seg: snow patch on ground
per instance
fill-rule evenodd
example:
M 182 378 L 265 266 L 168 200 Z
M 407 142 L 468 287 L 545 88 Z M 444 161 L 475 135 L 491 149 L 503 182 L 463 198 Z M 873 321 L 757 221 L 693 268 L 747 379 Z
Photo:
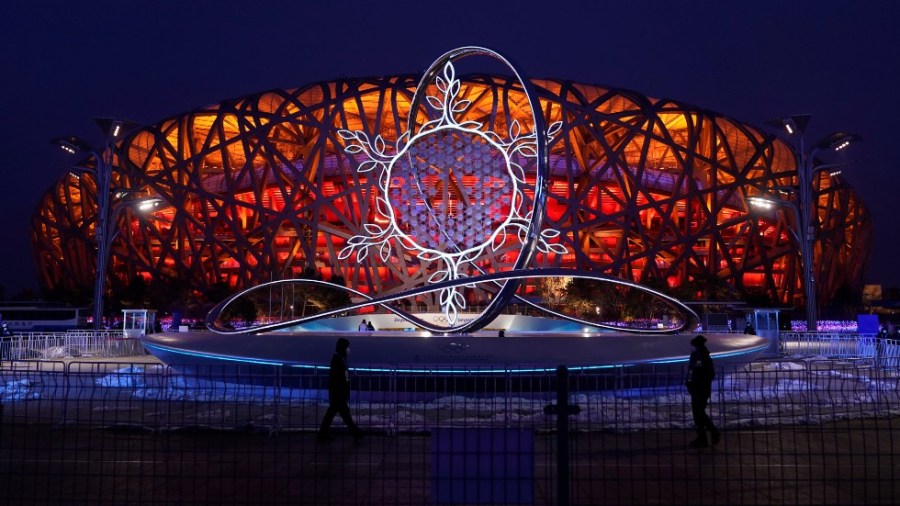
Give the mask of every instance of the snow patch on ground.
M 39 399 L 40 393 L 34 391 L 35 382 L 29 379 L 20 379 L 6 382 L 0 386 L 0 402 L 7 402 L 31 399 Z

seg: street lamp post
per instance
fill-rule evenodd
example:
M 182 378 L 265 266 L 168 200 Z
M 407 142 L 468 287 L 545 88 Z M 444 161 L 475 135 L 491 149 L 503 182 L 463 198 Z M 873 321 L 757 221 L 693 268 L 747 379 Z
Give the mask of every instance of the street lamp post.
M 114 143 L 131 124 L 123 120 L 96 119 L 97 124 L 104 130 L 106 137 L 102 150 L 97 150 L 89 143 L 75 136 L 54 139 L 53 143 L 70 154 L 85 153 L 92 155 L 96 161 L 96 168 L 84 167 L 76 167 L 79 171 L 91 173 L 97 182 L 97 225 L 94 230 L 97 247 L 96 272 L 94 291 L 94 327 L 98 330 L 102 328 L 105 281 L 111 245 L 118 232 L 110 232 L 110 226 L 123 207 L 115 208 L 115 215 L 111 215 L 110 202 Z
M 820 150 L 829 149 L 840 151 L 861 139 L 860 135 L 844 132 L 835 132 L 822 138 L 809 149 L 805 147 L 804 132 L 812 115 L 796 115 L 769 121 L 767 124 L 777 127 L 788 136 L 794 154 L 798 180 L 796 191 L 797 205 L 789 201 L 778 200 L 773 202 L 779 205 L 788 205 L 794 212 L 800 229 L 793 234 L 800 249 L 804 283 L 804 291 L 807 321 L 807 331 L 812 332 L 817 331 L 817 292 L 815 285 L 814 251 L 818 228 L 817 197 L 813 183 L 815 175 L 820 171 L 842 167 L 840 163 L 819 163 L 815 156 Z

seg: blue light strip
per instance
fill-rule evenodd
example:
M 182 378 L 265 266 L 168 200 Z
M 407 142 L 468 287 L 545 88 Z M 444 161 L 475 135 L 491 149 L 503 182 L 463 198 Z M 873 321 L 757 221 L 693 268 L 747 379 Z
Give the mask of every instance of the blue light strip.
M 745 355 L 763 351 L 770 345 L 763 345 L 745 350 L 743 350 L 728 352 L 720 352 L 712 354 L 712 358 L 727 358 Z M 684 362 L 688 361 L 690 357 L 681 357 L 679 358 L 659 360 L 646 362 L 650 364 L 666 364 Z
M 209 353 L 204 353 L 193 351 L 186 351 L 182 349 L 171 348 L 147 343 L 141 343 L 147 348 L 152 348 L 160 351 L 164 353 L 168 353 L 208 359 L 250 364 L 274 366 L 280 367 L 284 365 L 284 362 L 262 360 L 258 359 L 250 359 L 243 357 L 238 357 Z
M 453 368 L 449 369 L 431 368 L 424 366 L 420 368 L 398 367 L 350 367 L 351 371 L 370 373 L 411 374 L 462 375 L 485 374 L 505 374 L 546 373 L 556 371 L 556 366 L 548 367 L 513 368 L 467 369 Z M 327 366 L 308 364 L 289 364 L 281 362 L 249 359 L 240 357 L 197 352 L 192 352 L 144 343 L 145 347 L 157 349 L 163 352 L 201 358 L 239 363 L 285 367 L 296 369 L 327 370 Z M 567 367 L 571 371 L 590 371 L 634 367 L 645 365 L 660 365 L 686 363 L 690 357 L 680 357 L 676 358 L 615 364 L 602 364 Z M 749 349 L 731 352 L 722 352 L 713 354 L 714 358 L 721 359 L 757 353 L 765 350 L 769 345 L 763 345 Z

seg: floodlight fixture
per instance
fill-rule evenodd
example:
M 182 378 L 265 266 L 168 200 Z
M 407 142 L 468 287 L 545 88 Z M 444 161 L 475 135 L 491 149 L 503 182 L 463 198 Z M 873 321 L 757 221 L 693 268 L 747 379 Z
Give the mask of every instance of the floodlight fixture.
M 840 151 L 852 144 L 862 140 L 861 136 L 855 133 L 843 132 L 838 131 L 824 137 L 815 144 L 818 149 L 831 149 L 835 151 Z
M 772 208 L 776 204 L 772 200 L 760 197 L 749 197 L 748 200 L 751 206 L 767 210 Z
M 779 129 L 784 129 L 788 135 L 793 135 L 797 134 L 801 135 L 804 133 L 812 115 L 808 114 L 803 114 L 799 115 L 793 115 L 774 119 L 766 122 L 766 124 Z
M 116 118 L 95 118 L 94 121 L 102 132 L 110 139 L 116 139 L 130 132 L 140 126 L 139 124 L 129 120 Z
M 51 143 L 69 154 L 75 154 L 81 152 L 92 153 L 96 151 L 93 146 L 85 140 L 73 135 L 74 136 L 58 137 L 52 139 Z
M 158 207 L 162 203 L 162 199 L 156 198 L 145 199 L 140 201 L 137 205 L 140 211 L 147 211 L 154 208 Z

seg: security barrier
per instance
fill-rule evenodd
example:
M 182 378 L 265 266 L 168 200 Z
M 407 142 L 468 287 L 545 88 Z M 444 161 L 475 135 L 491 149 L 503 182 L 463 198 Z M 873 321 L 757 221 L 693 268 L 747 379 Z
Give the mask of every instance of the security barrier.
M 900 369 L 900 340 L 880 338 L 874 334 L 814 333 L 800 333 L 791 332 L 780 334 L 781 354 L 787 356 L 819 356 L 829 358 L 858 359 L 868 359 L 873 361 L 878 367 L 892 369 Z
M 335 440 L 320 442 L 315 433 L 327 406 L 327 371 L 262 367 L 199 368 L 191 375 L 158 364 L 64 361 L 4 362 L 0 395 L 4 410 L 0 427 L 0 501 L 9 504 L 542 504 L 748 504 L 771 503 L 826 504 L 895 504 L 900 498 L 894 472 L 900 461 L 898 375 L 868 361 L 799 359 L 755 363 L 732 373 L 718 372 L 709 413 L 725 434 L 719 446 L 698 450 L 686 444 L 693 436 L 690 406 L 678 368 L 636 372 L 623 368 L 594 371 L 560 371 L 525 375 L 473 369 L 453 376 L 433 366 L 402 374 L 390 369 L 353 374 L 352 415 L 367 434 L 359 443 L 342 430 L 337 418 Z
M 126 338 L 121 330 L 90 331 L 84 330 L 72 330 L 65 332 L 37 332 L 19 333 L 4 338 L 0 350 L 0 359 L 11 360 L 57 359 L 86 357 L 117 358 L 140 355 L 144 353 L 139 339 Z

